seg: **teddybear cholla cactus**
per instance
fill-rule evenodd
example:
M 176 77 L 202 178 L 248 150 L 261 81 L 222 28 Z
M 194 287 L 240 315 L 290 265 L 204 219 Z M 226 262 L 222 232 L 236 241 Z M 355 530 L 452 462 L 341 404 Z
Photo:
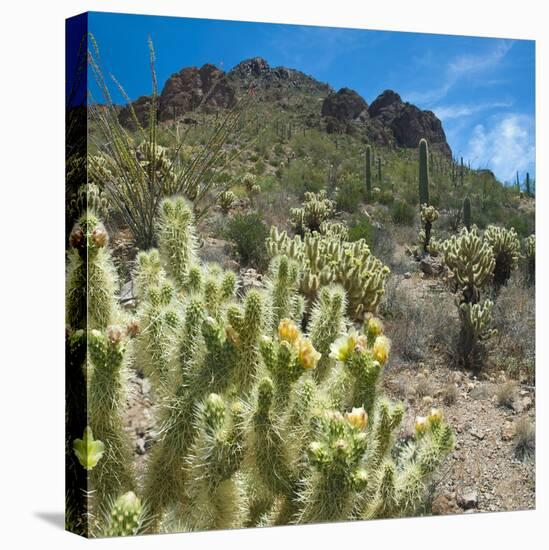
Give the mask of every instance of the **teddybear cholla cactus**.
M 307 192 L 305 194 L 303 203 L 301 208 L 292 208 L 290 211 L 290 220 L 292 225 L 298 234 L 303 235 L 308 231 L 319 231 L 322 224 L 333 216 L 335 209 L 335 203 L 331 200 L 327 198 L 326 191 L 323 190 L 317 193 Z
M 423 229 L 420 233 L 420 240 L 424 254 L 431 253 L 430 244 L 431 246 L 431 239 L 432 225 L 439 217 L 439 212 L 432 206 L 425 204 L 421 205 L 421 221 L 423 225 Z M 438 252 L 436 245 L 432 252 Z
M 481 288 L 491 279 L 496 263 L 492 249 L 488 243 L 480 238 L 477 230 L 475 226 L 469 231 L 464 227 L 458 236 L 453 236 L 443 243 L 444 261 L 455 277 L 458 294 L 455 299 L 458 305 L 461 324 L 460 334 L 458 344 L 458 351 L 464 367 L 479 370 L 482 366 L 485 352 L 483 342 L 494 333 L 489 330 L 492 306 L 491 302 L 480 303 L 481 297 Z
M 241 301 L 236 299 L 236 278 L 214 266 L 175 260 L 186 258 L 194 237 L 191 226 L 180 232 L 178 218 L 171 217 L 158 226 L 163 274 L 159 279 L 155 253 L 149 251 L 148 262 L 139 262 L 150 276 L 141 276 L 139 332 L 129 344 L 124 333 L 116 327 L 91 333 L 90 357 L 93 364 L 91 418 L 94 436 L 104 442 L 106 451 L 90 473 L 104 494 L 102 509 L 110 510 L 99 533 L 120 534 L 299 523 L 415 514 L 423 502 L 427 481 L 452 447 L 452 433 L 436 409 L 423 421 L 403 451 L 396 452 L 394 442 L 404 409 L 378 395 L 378 381 L 389 358 L 390 344 L 378 319 L 369 318 L 358 332 L 345 316 L 347 302 L 356 304 L 357 296 L 325 280 L 313 299 L 307 330 L 303 331 L 303 309 L 299 304 L 297 272 L 303 272 L 306 261 L 319 272 L 329 272 L 336 281 L 349 257 L 383 278 L 383 266 L 359 243 L 346 243 L 316 234 L 306 243 L 300 239 L 285 243 L 293 257 L 278 254 L 271 265 L 269 286 L 263 290 L 250 290 Z M 180 320 L 166 349 L 165 365 L 152 359 L 146 368 L 153 381 L 157 435 L 147 461 L 142 489 L 125 471 L 124 442 L 117 436 L 124 385 L 124 351 L 128 344 L 136 367 L 143 358 L 135 349 L 143 338 L 163 349 L 165 343 L 160 332 L 146 330 L 145 310 L 156 305 L 161 318 L 173 312 Z M 171 274 L 181 275 L 182 292 L 175 292 Z M 175 232 L 186 242 L 179 242 L 182 251 L 170 249 Z M 325 252 L 338 261 L 320 267 Z M 113 476 L 115 465 L 109 457 L 121 456 L 118 474 Z M 173 212 L 174 203 L 163 206 L 164 214 Z M 366 286 L 372 275 L 360 275 Z M 347 268 L 360 270 L 361 266 L 350 263 Z M 170 383 L 161 383 L 166 373 Z
M 268 253 L 272 257 L 282 254 L 298 261 L 302 268 L 300 280 L 300 290 L 307 300 L 309 307 L 313 304 L 320 288 L 331 283 L 340 283 L 347 293 L 348 314 L 354 319 L 363 319 L 366 313 L 375 311 L 384 292 L 385 279 L 389 273 L 389 268 L 373 255 L 364 239 L 353 242 L 346 242 L 338 235 L 333 233 L 325 235 L 318 233 L 308 233 L 302 238 L 298 235 L 291 239 L 286 232 L 280 232 L 273 226 L 266 244 Z
M 526 258 L 527 266 L 527 279 L 529 284 L 535 284 L 535 233 L 524 239 L 523 247 L 524 249 L 524 257 Z
M 228 190 L 223 192 L 219 195 L 218 202 L 221 209 L 224 214 L 229 212 L 233 206 L 236 200 L 236 195 L 232 191 Z
M 507 283 L 511 275 L 511 273 L 517 266 L 520 255 L 520 242 L 514 229 L 515 228 L 507 229 L 495 226 L 490 226 L 486 229 L 484 237 L 486 241 L 492 248 L 495 259 L 495 264 L 493 274 L 494 285 L 497 290 Z

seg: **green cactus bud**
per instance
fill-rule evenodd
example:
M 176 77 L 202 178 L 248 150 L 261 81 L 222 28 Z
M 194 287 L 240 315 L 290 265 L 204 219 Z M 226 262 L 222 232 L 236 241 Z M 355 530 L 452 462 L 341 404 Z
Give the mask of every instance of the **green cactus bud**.
M 103 455 L 105 450 L 105 446 L 103 442 L 98 440 L 94 440 L 91 428 L 88 425 L 85 429 L 82 439 L 75 439 L 73 445 L 73 449 L 81 465 L 87 470 L 92 470 L 97 464 Z
M 118 536 L 130 536 L 138 534 L 142 523 L 142 507 L 141 500 L 136 496 L 134 492 L 129 491 L 118 498 L 114 503 L 111 509 L 108 519 L 108 525 L 105 532 L 105 536 L 111 537 Z

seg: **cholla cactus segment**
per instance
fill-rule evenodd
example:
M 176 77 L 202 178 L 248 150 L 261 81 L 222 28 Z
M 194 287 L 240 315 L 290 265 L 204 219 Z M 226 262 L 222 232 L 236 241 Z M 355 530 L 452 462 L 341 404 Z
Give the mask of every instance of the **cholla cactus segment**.
M 332 217 L 335 211 L 335 203 L 327 197 L 326 191 L 323 190 L 317 193 L 305 192 L 304 201 L 301 208 L 292 208 L 290 211 L 290 220 L 297 233 L 302 235 L 308 231 L 320 231 L 321 225 Z
M 119 326 L 110 326 L 106 331 L 90 330 L 88 337 L 88 351 L 91 364 L 89 369 L 90 373 L 88 397 L 88 411 L 91 428 L 96 437 L 104 443 L 105 452 L 103 457 L 90 473 L 90 485 L 94 492 L 94 499 L 98 508 L 103 507 L 108 499 L 114 498 L 122 492 L 136 487 L 132 464 L 131 446 L 128 435 L 123 428 L 122 412 L 126 399 L 126 374 L 124 364 L 124 357 L 126 347 L 124 333 Z
M 196 261 L 196 241 L 193 212 L 189 203 L 182 196 L 174 199 L 165 199 L 160 206 L 157 227 L 157 233 L 160 255 L 167 273 L 178 289 L 184 289 L 188 282 L 188 276 L 190 268 Z
M 75 439 L 73 445 L 73 449 L 81 465 L 87 470 L 92 470 L 97 464 L 103 455 L 105 450 L 105 446 L 103 442 L 98 440 L 95 440 L 93 436 L 92 430 L 88 425 L 85 429 L 82 439 Z
M 309 325 L 309 336 L 313 345 L 321 355 L 320 359 L 316 368 L 313 373 L 316 380 L 320 382 L 325 378 L 328 373 L 331 361 L 330 356 L 332 343 L 345 331 L 345 323 L 346 297 L 344 289 L 338 285 L 332 285 L 321 288 L 312 310 Z
M 223 213 L 228 213 L 231 209 L 236 201 L 236 195 L 232 191 L 228 190 L 221 193 L 218 198 L 218 202 L 221 209 Z
M 301 306 L 299 298 L 299 282 L 301 275 L 300 265 L 297 261 L 290 259 L 287 256 L 283 255 L 273 259 L 270 264 L 267 282 L 268 296 L 269 294 L 271 305 L 273 326 L 276 327 L 282 319 L 294 319 L 299 321 L 301 314 Z
M 143 523 L 143 507 L 141 501 L 133 491 L 129 491 L 116 499 L 110 511 L 107 521 L 107 526 L 103 535 L 109 537 L 120 536 L 131 536 L 139 534 L 141 528 Z
M 177 341 L 176 335 L 181 323 L 181 319 L 178 303 L 175 296 L 175 290 L 169 281 L 165 281 L 161 286 L 151 286 L 148 291 L 139 308 L 138 319 L 140 330 L 135 342 L 135 352 L 137 365 L 151 381 L 156 391 L 162 392 L 172 385 L 175 366 L 173 359 L 173 354 Z
M 337 239 L 343 241 L 348 241 L 348 228 L 344 223 L 331 220 L 328 220 L 321 223 L 319 230 L 320 234 Z
M 510 277 L 512 272 L 517 266 L 520 255 L 520 242 L 514 228 L 508 229 L 494 226 L 490 226 L 485 230 L 484 239 L 492 249 L 495 259 L 495 264 L 493 272 L 494 276 L 494 283 L 497 289 L 506 284 Z
M 317 522 L 342 520 L 349 517 L 356 503 L 358 492 L 364 488 L 368 481 L 368 472 L 362 468 L 362 460 L 367 447 L 367 435 L 356 424 L 349 421 L 339 411 L 328 411 L 320 418 L 319 427 L 315 438 L 309 446 L 308 455 L 312 471 L 306 479 L 304 488 L 300 495 L 302 508 L 297 522 Z
M 212 393 L 199 405 L 195 423 L 197 435 L 186 459 L 189 480 L 186 490 L 191 506 L 185 521 L 189 530 L 217 529 L 240 527 L 242 519 L 241 510 L 244 496 L 238 480 L 233 477 L 240 466 L 244 451 L 243 406 L 237 401 L 230 407 L 220 395 Z
M 67 277 L 66 297 L 67 323 L 72 329 L 105 329 L 114 319 L 116 312 L 115 296 L 117 280 L 116 273 L 108 247 L 108 235 L 103 225 L 98 218 L 91 214 L 86 214 L 79 221 L 72 230 L 70 237 L 71 247 Z
M 137 298 L 141 300 L 145 298 L 148 291 L 151 287 L 158 287 L 164 282 L 166 275 L 161 263 L 159 252 L 155 248 L 148 251 L 139 252 L 136 261 L 136 266 L 134 272 L 133 279 Z
M 459 235 L 455 235 L 443 243 L 444 261 L 453 274 L 467 302 L 478 302 L 479 289 L 491 279 L 495 266 L 495 259 L 492 249 L 489 244 L 481 239 L 476 228 L 474 227 L 469 231 L 462 229 Z

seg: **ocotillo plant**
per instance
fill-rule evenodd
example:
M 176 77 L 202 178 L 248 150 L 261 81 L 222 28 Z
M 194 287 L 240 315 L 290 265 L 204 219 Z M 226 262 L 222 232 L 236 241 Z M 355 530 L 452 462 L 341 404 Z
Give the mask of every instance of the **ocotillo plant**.
M 468 232 L 471 228 L 471 202 L 469 196 L 466 196 L 463 201 L 463 219 L 464 225 Z
M 366 195 L 368 200 L 372 199 L 371 198 L 372 188 L 371 176 L 372 160 L 372 150 L 370 145 L 367 145 L 365 151 L 365 177 Z
M 419 200 L 420 206 L 424 205 L 429 205 L 429 160 L 428 145 L 426 140 L 422 138 L 419 143 Z
M 460 160 L 460 186 L 463 187 L 464 181 L 464 166 L 463 157 L 461 157 Z

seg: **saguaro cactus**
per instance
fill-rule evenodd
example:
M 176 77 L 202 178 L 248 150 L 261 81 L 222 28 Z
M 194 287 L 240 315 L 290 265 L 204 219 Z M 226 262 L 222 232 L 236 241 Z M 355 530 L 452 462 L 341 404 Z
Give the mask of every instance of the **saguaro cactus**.
M 370 145 L 367 144 L 365 152 L 365 178 L 366 192 L 368 200 L 371 198 L 372 188 L 371 176 L 372 160 L 372 150 Z
M 428 145 L 426 140 L 422 138 L 419 143 L 419 194 L 420 206 L 424 205 L 429 205 L 429 160 Z
M 529 173 L 527 171 L 526 176 L 526 182 L 525 184 L 526 188 L 526 192 L 528 196 L 531 196 L 531 190 Z
M 463 201 L 463 221 L 467 231 L 470 231 L 471 227 L 471 202 L 469 196 L 466 196 Z

